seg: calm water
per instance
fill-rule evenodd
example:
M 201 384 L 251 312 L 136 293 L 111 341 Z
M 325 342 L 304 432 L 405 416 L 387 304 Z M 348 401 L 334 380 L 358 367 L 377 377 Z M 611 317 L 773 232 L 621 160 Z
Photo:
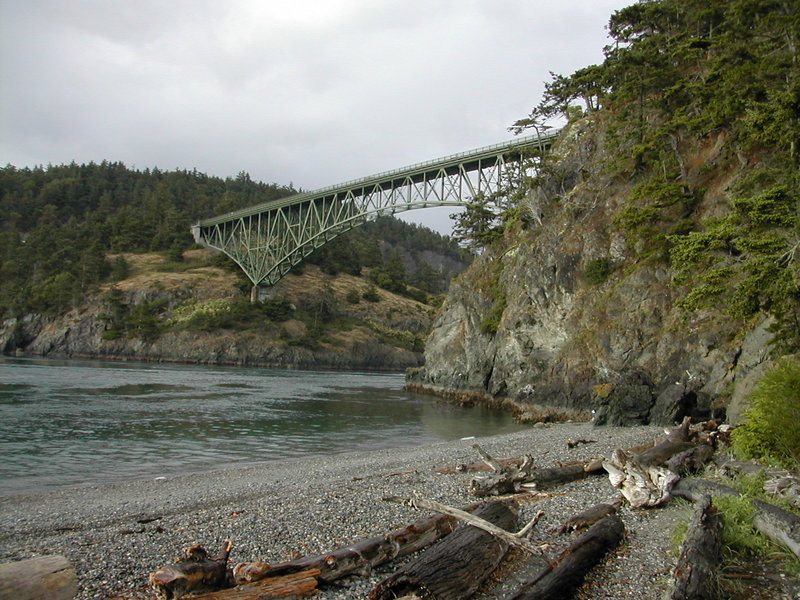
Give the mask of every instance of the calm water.
M 0 357 L 0 494 L 20 493 L 50 488 L 197 471 L 224 466 L 376 448 L 411 446 L 432 442 L 520 430 L 508 415 L 479 408 L 462 408 L 403 391 L 404 376 L 399 374 L 291 371 L 260 369 L 74 361 L 49 361 Z

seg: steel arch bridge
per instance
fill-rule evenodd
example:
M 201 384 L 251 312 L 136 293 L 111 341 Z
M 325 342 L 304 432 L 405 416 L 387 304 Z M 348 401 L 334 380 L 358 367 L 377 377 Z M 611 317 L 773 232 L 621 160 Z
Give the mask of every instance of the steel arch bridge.
M 241 267 L 253 284 L 254 297 L 259 285 L 273 286 L 309 254 L 341 234 L 380 215 L 431 207 L 464 205 L 480 194 L 488 195 L 500 190 L 514 168 L 524 165 L 529 149 L 542 153 L 549 149 L 559 132 L 554 131 L 521 138 L 421 163 L 261 204 L 201 221 L 191 227 L 196 242 L 226 254 Z

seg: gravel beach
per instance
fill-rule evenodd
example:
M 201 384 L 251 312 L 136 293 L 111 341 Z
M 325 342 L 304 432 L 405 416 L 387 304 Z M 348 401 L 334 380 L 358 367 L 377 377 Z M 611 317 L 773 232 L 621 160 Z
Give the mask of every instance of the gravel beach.
M 497 458 L 531 453 L 539 466 L 609 454 L 613 449 L 630 447 L 655 440 L 664 432 L 659 427 L 595 428 L 587 424 L 558 424 L 489 438 L 467 439 L 421 447 L 355 453 L 110 485 L 81 487 L 31 495 L 0 497 L 0 562 L 18 560 L 46 554 L 63 554 L 73 562 L 79 577 L 79 599 L 153 598 L 146 586 L 147 575 L 160 566 L 170 563 L 183 547 L 199 542 L 216 554 L 226 537 L 234 541 L 231 563 L 255 560 L 274 562 L 289 559 L 292 553 L 316 554 L 395 529 L 428 515 L 404 506 L 380 501 L 385 495 L 419 496 L 457 506 L 473 502 L 466 489 L 471 474 L 434 474 L 436 467 L 479 461 L 472 444 L 477 442 Z M 596 600 L 632 598 L 654 600 L 663 597 L 675 552 L 669 538 L 675 523 L 688 519 L 690 510 L 679 503 L 660 509 L 631 511 L 623 507 L 620 512 L 629 533 L 626 541 L 585 584 L 578 597 Z M 525 522 L 541 509 L 545 514 L 531 538 L 537 543 L 556 543 L 544 553 L 552 557 L 567 540 L 554 538 L 549 530 L 592 504 L 612 500 L 616 494 L 606 477 L 595 477 L 556 488 L 550 497 L 523 505 L 519 521 Z M 350 578 L 318 592 L 317 600 L 364 598 L 371 587 L 393 570 L 389 565 L 366 577 Z M 597 442 L 568 449 L 568 439 L 591 439 Z M 498 590 L 481 594 L 478 599 L 498 598 Z M 513 574 L 509 574 L 503 588 L 513 587 Z

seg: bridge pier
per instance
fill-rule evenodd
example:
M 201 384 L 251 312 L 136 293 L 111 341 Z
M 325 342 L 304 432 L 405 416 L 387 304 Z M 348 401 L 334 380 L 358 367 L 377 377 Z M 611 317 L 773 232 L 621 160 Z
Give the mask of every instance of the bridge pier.
M 251 289 L 250 300 L 251 304 L 256 304 L 259 298 L 259 286 L 257 285 L 253 285 Z

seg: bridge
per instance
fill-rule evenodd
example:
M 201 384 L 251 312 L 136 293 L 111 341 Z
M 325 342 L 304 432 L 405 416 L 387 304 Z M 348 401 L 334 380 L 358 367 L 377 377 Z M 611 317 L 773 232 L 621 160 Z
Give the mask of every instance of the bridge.
M 201 221 L 191 227 L 195 241 L 202 245 L 225 253 L 241 267 L 253 284 L 253 300 L 260 285 L 273 286 L 309 254 L 341 234 L 378 216 L 410 210 L 441 206 L 463 206 L 479 195 L 490 195 L 500 190 L 513 173 L 513 169 L 525 168 L 526 160 L 549 149 L 560 131 L 554 130 L 468 151 L 268 202 Z

